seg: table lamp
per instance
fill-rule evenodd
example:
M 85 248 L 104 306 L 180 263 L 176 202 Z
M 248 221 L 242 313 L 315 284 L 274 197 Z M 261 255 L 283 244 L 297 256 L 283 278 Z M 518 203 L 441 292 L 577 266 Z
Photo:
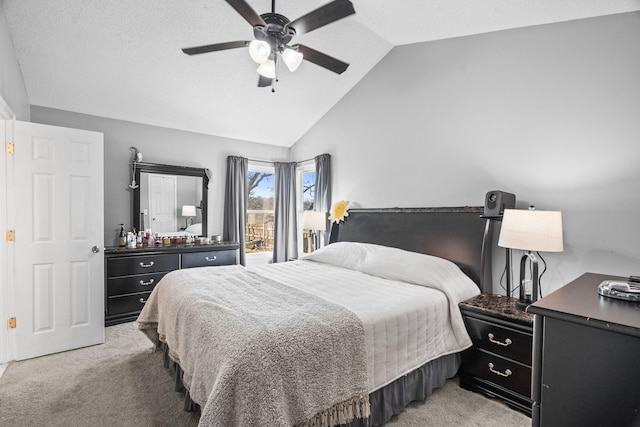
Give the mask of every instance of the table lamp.
M 319 245 L 319 240 L 317 235 L 317 231 L 326 231 L 326 223 L 327 221 L 326 214 L 322 212 L 313 211 L 309 210 L 304 210 L 303 215 L 302 228 L 308 230 L 312 231 L 313 246 L 313 250 L 317 250 Z
M 182 208 L 182 217 L 186 217 L 185 224 L 185 229 L 188 228 L 189 224 L 188 223 L 190 218 L 196 216 L 196 207 L 192 205 L 183 205 Z
M 505 209 L 498 243 L 500 247 L 523 250 L 525 252 L 521 259 L 520 265 L 519 298 L 517 305 L 523 308 L 536 301 L 538 297 L 539 290 L 538 259 L 532 252 L 563 252 L 562 222 L 561 211 L 538 211 L 531 207 L 527 210 Z M 526 265 L 528 259 L 531 264 L 531 288 L 529 288 L 528 283 L 525 279 Z

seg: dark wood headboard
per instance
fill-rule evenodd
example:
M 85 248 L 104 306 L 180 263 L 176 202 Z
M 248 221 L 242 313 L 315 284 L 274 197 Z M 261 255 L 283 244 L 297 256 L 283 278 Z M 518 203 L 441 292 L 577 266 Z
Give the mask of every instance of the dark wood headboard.
M 483 214 L 483 207 L 445 207 L 441 208 L 392 208 L 370 209 L 350 209 L 346 221 L 332 225 L 330 243 L 344 241 L 372 243 L 445 258 L 457 264 L 480 288 L 482 292 L 492 292 L 491 255 L 493 225 L 492 221 L 479 217 Z

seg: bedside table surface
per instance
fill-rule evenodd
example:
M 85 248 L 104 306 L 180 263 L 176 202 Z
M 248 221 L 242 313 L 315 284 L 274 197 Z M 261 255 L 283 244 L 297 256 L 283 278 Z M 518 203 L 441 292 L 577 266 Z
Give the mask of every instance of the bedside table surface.
M 533 326 L 533 314 L 524 311 L 516 306 L 517 299 L 497 294 L 480 294 L 480 295 L 460 303 L 458 307 L 470 311 L 485 314 L 494 317 L 502 318 L 514 321 L 526 325 Z

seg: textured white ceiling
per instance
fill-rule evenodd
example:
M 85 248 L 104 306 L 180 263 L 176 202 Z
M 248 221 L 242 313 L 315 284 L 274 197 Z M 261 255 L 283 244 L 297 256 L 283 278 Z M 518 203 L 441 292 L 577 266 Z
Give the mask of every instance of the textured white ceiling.
M 340 76 L 306 61 L 294 74 L 282 67 L 275 94 L 268 88 L 257 88 L 256 66 L 244 48 L 191 56 L 182 53 L 181 48 L 228 41 L 252 39 L 252 27 L 223 0 L 15 0 L 0 0 L 4 8 L 31 104 L 82 113 L 281 146 L 292 146 L 395 46 L 520 27 L 640 10 L 640 0 L 352 0 L 357 14 L 293 39 L 295 43 L 302 43 L 349 63 L 349 69 Z M 328 2 L 324 0 L 278 0 L 275 10 L 293 20 Z M 259 14 L 271 11 L 271 0 L 246 0 Z

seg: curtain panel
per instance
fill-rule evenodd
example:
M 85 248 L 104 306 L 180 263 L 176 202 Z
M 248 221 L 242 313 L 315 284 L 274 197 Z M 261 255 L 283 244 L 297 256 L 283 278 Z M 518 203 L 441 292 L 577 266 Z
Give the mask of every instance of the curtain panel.
M 331 175 L 331 156 L 325 153 L 314 157 L 316 173 L 315 187 L 314 204 L 314 210 L 325 213 L 327 218 L 326 231 L 319 233 L 321 237 L 321 246 L 326 244 L 329 242 L 330 230 L 331 226 L 328 219 L 328 214 L 331 207 L 331 188 L 332 184 Z
M 236 156 L 228 156 L 227 161 L 227 170 L 224 209 L 223 232 L 223 240 L 230 241 L 239 242 L 240 247 L 239 252 L 239 261 L 241 265 L 245 265 L 245 239 L 246 217 L 248 194 L 247 176 L 248 170 L 248 159 Z
M 296 190 L 296 163 L 288 163 L 274 162 L 275 174 L 275 182 L 274 233 L 273 262 L 283 262 L 288 260 L 288 258 L 297 258 L 297 206 L 296 201 L 297 197 Z

